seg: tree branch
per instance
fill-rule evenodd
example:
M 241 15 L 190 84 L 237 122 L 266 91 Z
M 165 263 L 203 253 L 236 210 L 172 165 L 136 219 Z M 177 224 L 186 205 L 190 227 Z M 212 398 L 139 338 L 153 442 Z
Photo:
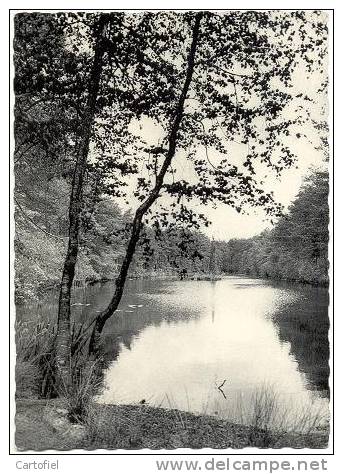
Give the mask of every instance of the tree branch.
M 140 205 L 136 211 L 132 226 L 131 235 L 123 262 L 116 282 L 116 286 L 114 294 L 108 306 L 98 317 L 90 341 L 89 352 L 94 353 L 98 348 L 100 335 L 106 322 L 112 315 L 117 308 L 121 300 L 128 271 L 135 251 L 136 245 L 139 239 L 143 216 L 147 212 L 158 197 L 164 182 L 164 178 L 175 154 L 177 143 L 177 136 L 184 113 L 184 105 L 191 82 L 195 64 L 195 58 L 199 36 L 200 24 L 202 13 L 197 13 L 195 17 L 195 21 L 193 29 L 192 42 L 188 58 L 186 76 L 180 97 L 176 108 L 174 120 L 171 129 L 168 141 L 168 151 L 160 170 L 156 177 L 156 183 L 146 200 Z

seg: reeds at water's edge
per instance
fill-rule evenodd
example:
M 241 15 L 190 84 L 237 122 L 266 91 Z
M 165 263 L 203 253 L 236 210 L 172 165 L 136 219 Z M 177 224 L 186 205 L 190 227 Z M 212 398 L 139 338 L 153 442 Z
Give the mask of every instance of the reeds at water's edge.
M 55 340 L 57 332 L 57 324 L 50 321 L 41 320 L 37 322 L 17 322 L 15 327 L 16 333 L 16 369 L 15 373 L 17 398 L 41 398 L 49 399 L 62 397 L 70 403 L 71 416 L 77 418 L 83 410 L 83 406 L 88 403 L 88 398 L 96 395 L 101 387 L 102 373 L 103 367 L 100 360 L 90 360 L 88 356 L 88 339 L 91 331 L 85 329 L 84 324 L 73 324 L 71 328 L 72 343 L 71 354 L 72 389 L 57 389 L 55 377 Z

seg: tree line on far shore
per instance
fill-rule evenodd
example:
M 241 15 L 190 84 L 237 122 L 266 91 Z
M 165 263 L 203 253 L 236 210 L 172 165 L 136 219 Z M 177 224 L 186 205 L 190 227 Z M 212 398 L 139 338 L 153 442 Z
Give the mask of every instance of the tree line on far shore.
M 225 255 L 223 262 L 222 271 L 232 273 L 242 273 L 260 277 L 297 281 L 319 285 L 327 285 L 329 264 L 328 260 L 329 224 L 329 208 L 328 204 L 329 184 L 327 171 L 314 171 L 305 181 L 296 199 L 290 206 L 288 211 L 278 222 L 273 229 L 250 239 L 243 239 L 232 240 L 224 245 Z
M 146 276 L 199 277 L 212 271 L 218 274 L 243 274 L 265 278 L 280 279 L 323 285 L 328 283 L 328 234 L 329 217 L 328 196 L 329 188 L 327 171 L 316 170 L 307 177 L 296 199 L 285 214 L 272 229 L 248 239 L 234 239 L 227 241 L 212 241 L 203 234 L 180 227 L 171 226 L 161 232 L 152 227 L 146 227 L 140 240 L 139 247 L 132 266 L 131 276 Z M 35 298 L 49 286 L 58 284 L 61 268 L 64 243 L 62 238 L 58 239 L 57 234 L 62 235 L 67 225 L 66 217 L 61 216 L 61 208 L 58 197 L 62 200 L 66 185 L 61 177 L 53 183 L 57 205 L 47 207 L 44 203 L 44 190 L 39 188 L 39 179 L 32 187 L 32 194 L 41 204 L 17 209 L 16 265 L 17 269 L 17 302 Z M 99 201 L 91 212 L 84 216 L 82 244 L 76 279 L 83 281 L 95 281 L 115 277 L 124 252 L 122 242 L 131 217 L 130 212 L 122 212 L 115 202 L 107 198 Z
M 256 236 L 246 239 L 232 239 L 227 242 L 221 241 L 212 241 L 201 233 L 186 232 L 182 228 L 170 235 L 166 231 L 158 243 L 151 235 L 150 250 L 151 254 L 147 256 L 142 252 L 137 262 L 143 269 L 157 270 L 158 268 L 178 270 L 191 277 L 196 276 L 213 271 L 218 274 L 244 274 L 258 277 L 301 282 L 324 286 L 328 284 L 328 277 L 329 207 L 328 203 L 329 185 L 329 176 L 327 170 L 314 170 L 306 178 L 295 200 L 271 230 L 267 230 Z

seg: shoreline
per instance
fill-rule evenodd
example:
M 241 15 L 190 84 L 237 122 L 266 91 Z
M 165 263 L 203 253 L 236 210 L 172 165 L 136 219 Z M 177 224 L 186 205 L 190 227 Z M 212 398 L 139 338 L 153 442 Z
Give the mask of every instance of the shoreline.
M 65 402 L 61 399 L 50 400 L 40 399 L 17 399 L 16 404 L 16 424 L 15 443 L 19 451 L 33 450 L 42 451 L 49 449 L 60 450 L 83 449 L 87 450 L 104 449 L 112 450 L 119 449 L 130 450 L 149 449 L 153 450 L 185 448 L 198 449 L 206 448 L 219 449 L 240 449 L 249 447 L 266 448 L 294 448 L 325 449 L 328 444 L 328 429 L 306 434 L 285 432 L 277 433 L 238 424 L 209 415 L 197 415 L 175 409 L 158 408 L 145 405 L 104 405 L 93 403 L 83 424 L 71 423 L 68 419 L 68 412 Z
M 295 279 L 275 278 L 264 276 L 260 276 L 248 274 L 236 273 L 232 273 L 230 274 L 219 274 L 214 277 L 214 280 L 219 280 L 234 276 L 264 280 L 268 282 L 276 282 L 303 285 L 308 285 L 314 288 L 329 288 L 331 282 L 319 282 Z M 140 280 L 165 281 L 207 281 L 212 279 L 206 274 L 197 274 L 180 279 L 178 275 L 163 274 L 157 275 L 148 274 L 136 275 L 132 275 L 128 276 L 128 280 Z M 75 281 L 75 288 L 79 288 L 91 286 L 98 284 L 103 284 L 109 282 L 115 282 L 115 278 L 105 278 L 95 279 L 97 280 L 92 279 L 81 281 Z M 59 286 L 59 282 L 51 283 L 44 287 L 40 287 L 38 290 L 38 294 L 43 297 L 51 291 L 58 290 Z M 28 299 L 23 301 L 17 301 L 15 305 L 23 305 L 33 303 L 37 300 L 33 299 Z

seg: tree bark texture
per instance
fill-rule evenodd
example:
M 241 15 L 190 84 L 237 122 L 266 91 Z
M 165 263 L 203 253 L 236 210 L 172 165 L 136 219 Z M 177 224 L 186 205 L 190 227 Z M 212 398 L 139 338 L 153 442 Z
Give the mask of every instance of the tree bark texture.
M 55 347 L 57 378 L 57 390 L 63 393 L 68 391 L 71 386 L 71 328 L 70 315 L 71 289 L 75 273 L 75 269 L 79 247 L 79 238 L 80 216 L 82 208 L 82 194 L 83 184 L 86 168 L 93 121 L 95 113 L 96 101 L 98 95 L 103 63 L 104 50 L 103 45 L 103 36 L 106 24 L 106 20 L 105 15 L 101 15 L 97 27 L 97 36 L 92 67 L 90 72 L 87 103 L 82 125 L 80 142 L 78 147 L 73 177 L 69 208 L 69 217 L 68 246 L 64 264 L 60 288 L 58 316 L 58 323 Z

